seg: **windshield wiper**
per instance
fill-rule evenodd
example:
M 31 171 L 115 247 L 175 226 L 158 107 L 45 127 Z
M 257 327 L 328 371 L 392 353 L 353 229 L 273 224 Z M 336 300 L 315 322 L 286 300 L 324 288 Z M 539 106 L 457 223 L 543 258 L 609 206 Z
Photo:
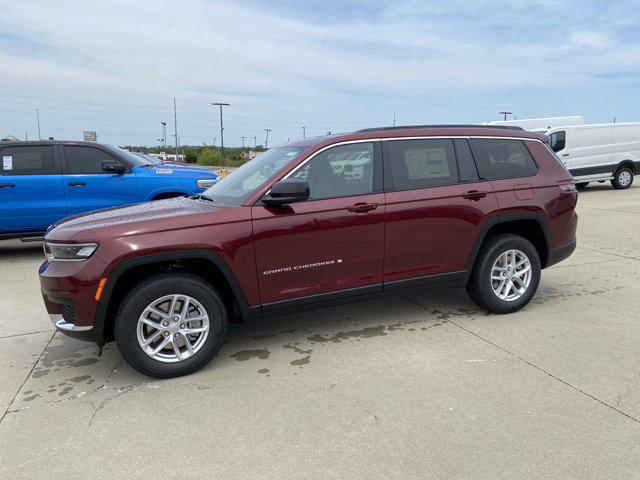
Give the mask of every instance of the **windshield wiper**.
M 199 199 L 208 201 L 212 203 L 216 203 L 214 199 L 206 195 L 202 194 L 197 194 L 192 196 L 189 198 L 195 199 Z

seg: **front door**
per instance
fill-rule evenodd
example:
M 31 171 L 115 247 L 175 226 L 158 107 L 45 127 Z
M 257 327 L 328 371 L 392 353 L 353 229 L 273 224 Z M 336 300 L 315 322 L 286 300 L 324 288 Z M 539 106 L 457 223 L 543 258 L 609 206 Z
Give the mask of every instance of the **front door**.
M 318 300 L 346 295 L 381 291 L 384 248 L 385 197 L 382 191 L 382 175 L 379 142 L 363 142 L 332 147 L 317 154 L 291 174 L 290 178 L 306 179 L 310 188 L 310 200 L 275 208 L 257 204 L 252 207 L 255 252 L 261 300 L 265 310 L 295 303 L 273 304 L 293 299 L 318 295 Z
M 497 209 L 496 197 L 489 183 L 480 181 L 467 139 L 457 139 L 413 139 L 388 141 L 385 145 L 385 185 L 387 189 L 386 255 L 384 269 L 385 290 L 429 280 L 430 276 L 447 273 L 463 274 L 481 223 L 488 213 Z
M 135 173 L 129 168 L 123 174 L 110 173 L 103 170 L 103 163 L 119 164 L 123 163 L 111 154 L 97 147 L 87 146 L 65 145 L 63 150 L 66 161 L 66 172 L 63 179 L 67 205 L 68 215 L 116 206 L 134 203 L 138 202 L 138 193 Z
M 0 167 L 0 233 L 20 233 L 45 231 L 48 226 L 66 216 L 66 208 L 60 166 L 52 145 L 26 145 L 5 147 L 0 149 L 0 156 L 2 160 Z

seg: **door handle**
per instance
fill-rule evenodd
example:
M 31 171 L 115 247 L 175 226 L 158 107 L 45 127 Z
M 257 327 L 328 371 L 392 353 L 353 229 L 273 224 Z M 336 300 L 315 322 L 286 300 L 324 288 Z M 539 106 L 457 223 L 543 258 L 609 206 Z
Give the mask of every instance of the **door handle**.
M 0 188 L 14 188 L 15 186 L 15 184 L 13 183 L 0 183 Z
M 564 157 L 567 157 L 571 155 L 568 153 L 566 153 L 561 155 Z
M 363 213 L 374 210 L 378 207 L 378 203 L 370 203 L 360 202 L 353 205 L 347 207 L 347 210 L 351 212 L 359 213 Z
M 463 194 L 462 195 L 463 198 L 474 201 L 477 201 L 487 196 L 487 194 L 488 193 L 475 190 L 471 190 Z
M 73 187 L 76 186 L 85 186 L 86 184 L 86 182 L 69 182 L 68 185 Z

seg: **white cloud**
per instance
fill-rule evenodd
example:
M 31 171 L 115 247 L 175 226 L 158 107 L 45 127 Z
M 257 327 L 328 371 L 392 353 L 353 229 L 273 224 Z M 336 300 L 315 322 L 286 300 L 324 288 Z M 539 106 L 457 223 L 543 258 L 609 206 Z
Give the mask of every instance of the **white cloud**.
M 599 20 L 608 16 L 588 2 L 559 1 L 515 2 L 506 7 L 504 2 L 406 2 L 382 4 L 376 13 L 347 18 L 315 19 L 307 15 L 295 17 L 284 10 L 237 3 L 190 0 L 175 2 L 147 0 L 98 2 L 64 1 L 3 2 L 3 18 L 11 18 L 10 25 L 20 25 L 19 31 L 7 32 L 9 22 L 0 27 L 0 69 L 5 89 L 24 94 L 44 95 L 51 91 L 75 99 L 127 98 L 129 103 L 157 104 L 175 96 L 184 101 L 200 102 L 206 111 L 207 103 L 221 97 L 233 103 L 236 115 L 277 118 L 287 111 L 292 133 L 294 123 L 310 117 L 328 123 L 345 104 L 357 107 L 342 121 L 356 123 L 377 110 L 357 103 L 360 96 L 437 97 L 444 92 L 493 92 L 523 87 L 544 88 L 576 86 L 596 82 L 610 72 L 638 72 L 639 40 L 618 37 L 614 21 L 608 27 Z M 22 42 L 4 43 L 2 33 L 21 36 Z M 622 2 L 613 7 L 617 12 L 633 4 Z M 634 24 L 631 11 L 625 17 L 626 26 Z M 435 113 L 447 108 L 435 103 L 431 107 Z

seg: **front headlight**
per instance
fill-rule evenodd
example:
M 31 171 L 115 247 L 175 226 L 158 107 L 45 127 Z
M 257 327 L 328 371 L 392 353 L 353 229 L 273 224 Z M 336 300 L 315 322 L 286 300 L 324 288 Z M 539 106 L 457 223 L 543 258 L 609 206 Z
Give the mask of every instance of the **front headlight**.
M 98 247 L 98 243 L 66 244 L 44 242 L 44 249 L 45 255 L 48 261 L 60 261 L 83 260 L 89 258 L 95 251 Z
M 198 188 L 205 189 L 210 187 L 215 184 L 218 180 L 219 179 L 199 179 L 201 180 L 197 180 L 197 184 Z

